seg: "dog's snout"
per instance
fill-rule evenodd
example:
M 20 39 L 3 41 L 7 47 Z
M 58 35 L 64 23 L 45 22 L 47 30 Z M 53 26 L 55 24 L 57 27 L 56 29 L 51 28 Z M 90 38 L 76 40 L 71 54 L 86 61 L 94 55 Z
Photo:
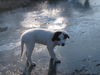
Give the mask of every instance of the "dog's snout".
M 62 46 L 65 46 L 64 42 L 63 44 L 62 42 Z

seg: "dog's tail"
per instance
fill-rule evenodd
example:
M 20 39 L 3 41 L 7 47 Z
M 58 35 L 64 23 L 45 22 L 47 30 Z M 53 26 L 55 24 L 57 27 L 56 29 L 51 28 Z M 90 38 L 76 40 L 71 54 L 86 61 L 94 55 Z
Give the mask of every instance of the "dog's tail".
M 24 43 L 21 39 L 21 58 L 23 54 Z

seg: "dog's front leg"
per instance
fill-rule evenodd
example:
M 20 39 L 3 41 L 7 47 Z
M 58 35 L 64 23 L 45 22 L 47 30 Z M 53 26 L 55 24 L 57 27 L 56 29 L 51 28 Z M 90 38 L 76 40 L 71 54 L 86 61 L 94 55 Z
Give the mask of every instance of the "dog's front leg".
M 61 61 L 57 59 L 57 58 L 54 52 L 54 47 L 52 46 L 48 46 L 47 48 L 52 60 L 55 62 L 53 63 L 61 63 Z

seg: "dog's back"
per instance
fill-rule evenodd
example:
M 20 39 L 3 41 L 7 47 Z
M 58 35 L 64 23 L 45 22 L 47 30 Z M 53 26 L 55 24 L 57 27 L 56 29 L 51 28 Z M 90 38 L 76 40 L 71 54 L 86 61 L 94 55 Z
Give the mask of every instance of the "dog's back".
M 35 41 L 39 43 L 46 44 L 51 41 L 51 39 L 53 35 L 53 33 L 49 31 L 45 30 L 36 30 L 35 33 Z
M 33 29 L 29 30 L 22 34 L 22 41 L 27 42 L 32 42 L 39 43 L 46 44 L 51 41 L 51 39 L 53 36 L 53 32 L 49 31 L 45 29 Z

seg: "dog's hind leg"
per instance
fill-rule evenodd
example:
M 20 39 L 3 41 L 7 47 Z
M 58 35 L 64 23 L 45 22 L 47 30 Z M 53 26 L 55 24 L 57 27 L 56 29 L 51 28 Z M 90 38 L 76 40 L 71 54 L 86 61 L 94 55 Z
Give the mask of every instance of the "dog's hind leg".
M 26 53 L 27 61 L 26 61 L 28 66 L 30 66 L 34 65 L 35 67 L 35 64 L 33 64 L 31 58 L 32 54 L 35 44 L 36 43 L 32 44 L 34 43 L 27 43 L 26 46 L 26 50 L 27 48 Z
M 23 71 L 23 74 L 21 75 L 30 75 L 31 72 L 34 67 L 36 66 L 34 62 L 33 64 L 31 58 L 34 47 L 35 44 L 29 43 L 25 43 L 26 47 L 26 58 L 27 56 L 25 67 Z

